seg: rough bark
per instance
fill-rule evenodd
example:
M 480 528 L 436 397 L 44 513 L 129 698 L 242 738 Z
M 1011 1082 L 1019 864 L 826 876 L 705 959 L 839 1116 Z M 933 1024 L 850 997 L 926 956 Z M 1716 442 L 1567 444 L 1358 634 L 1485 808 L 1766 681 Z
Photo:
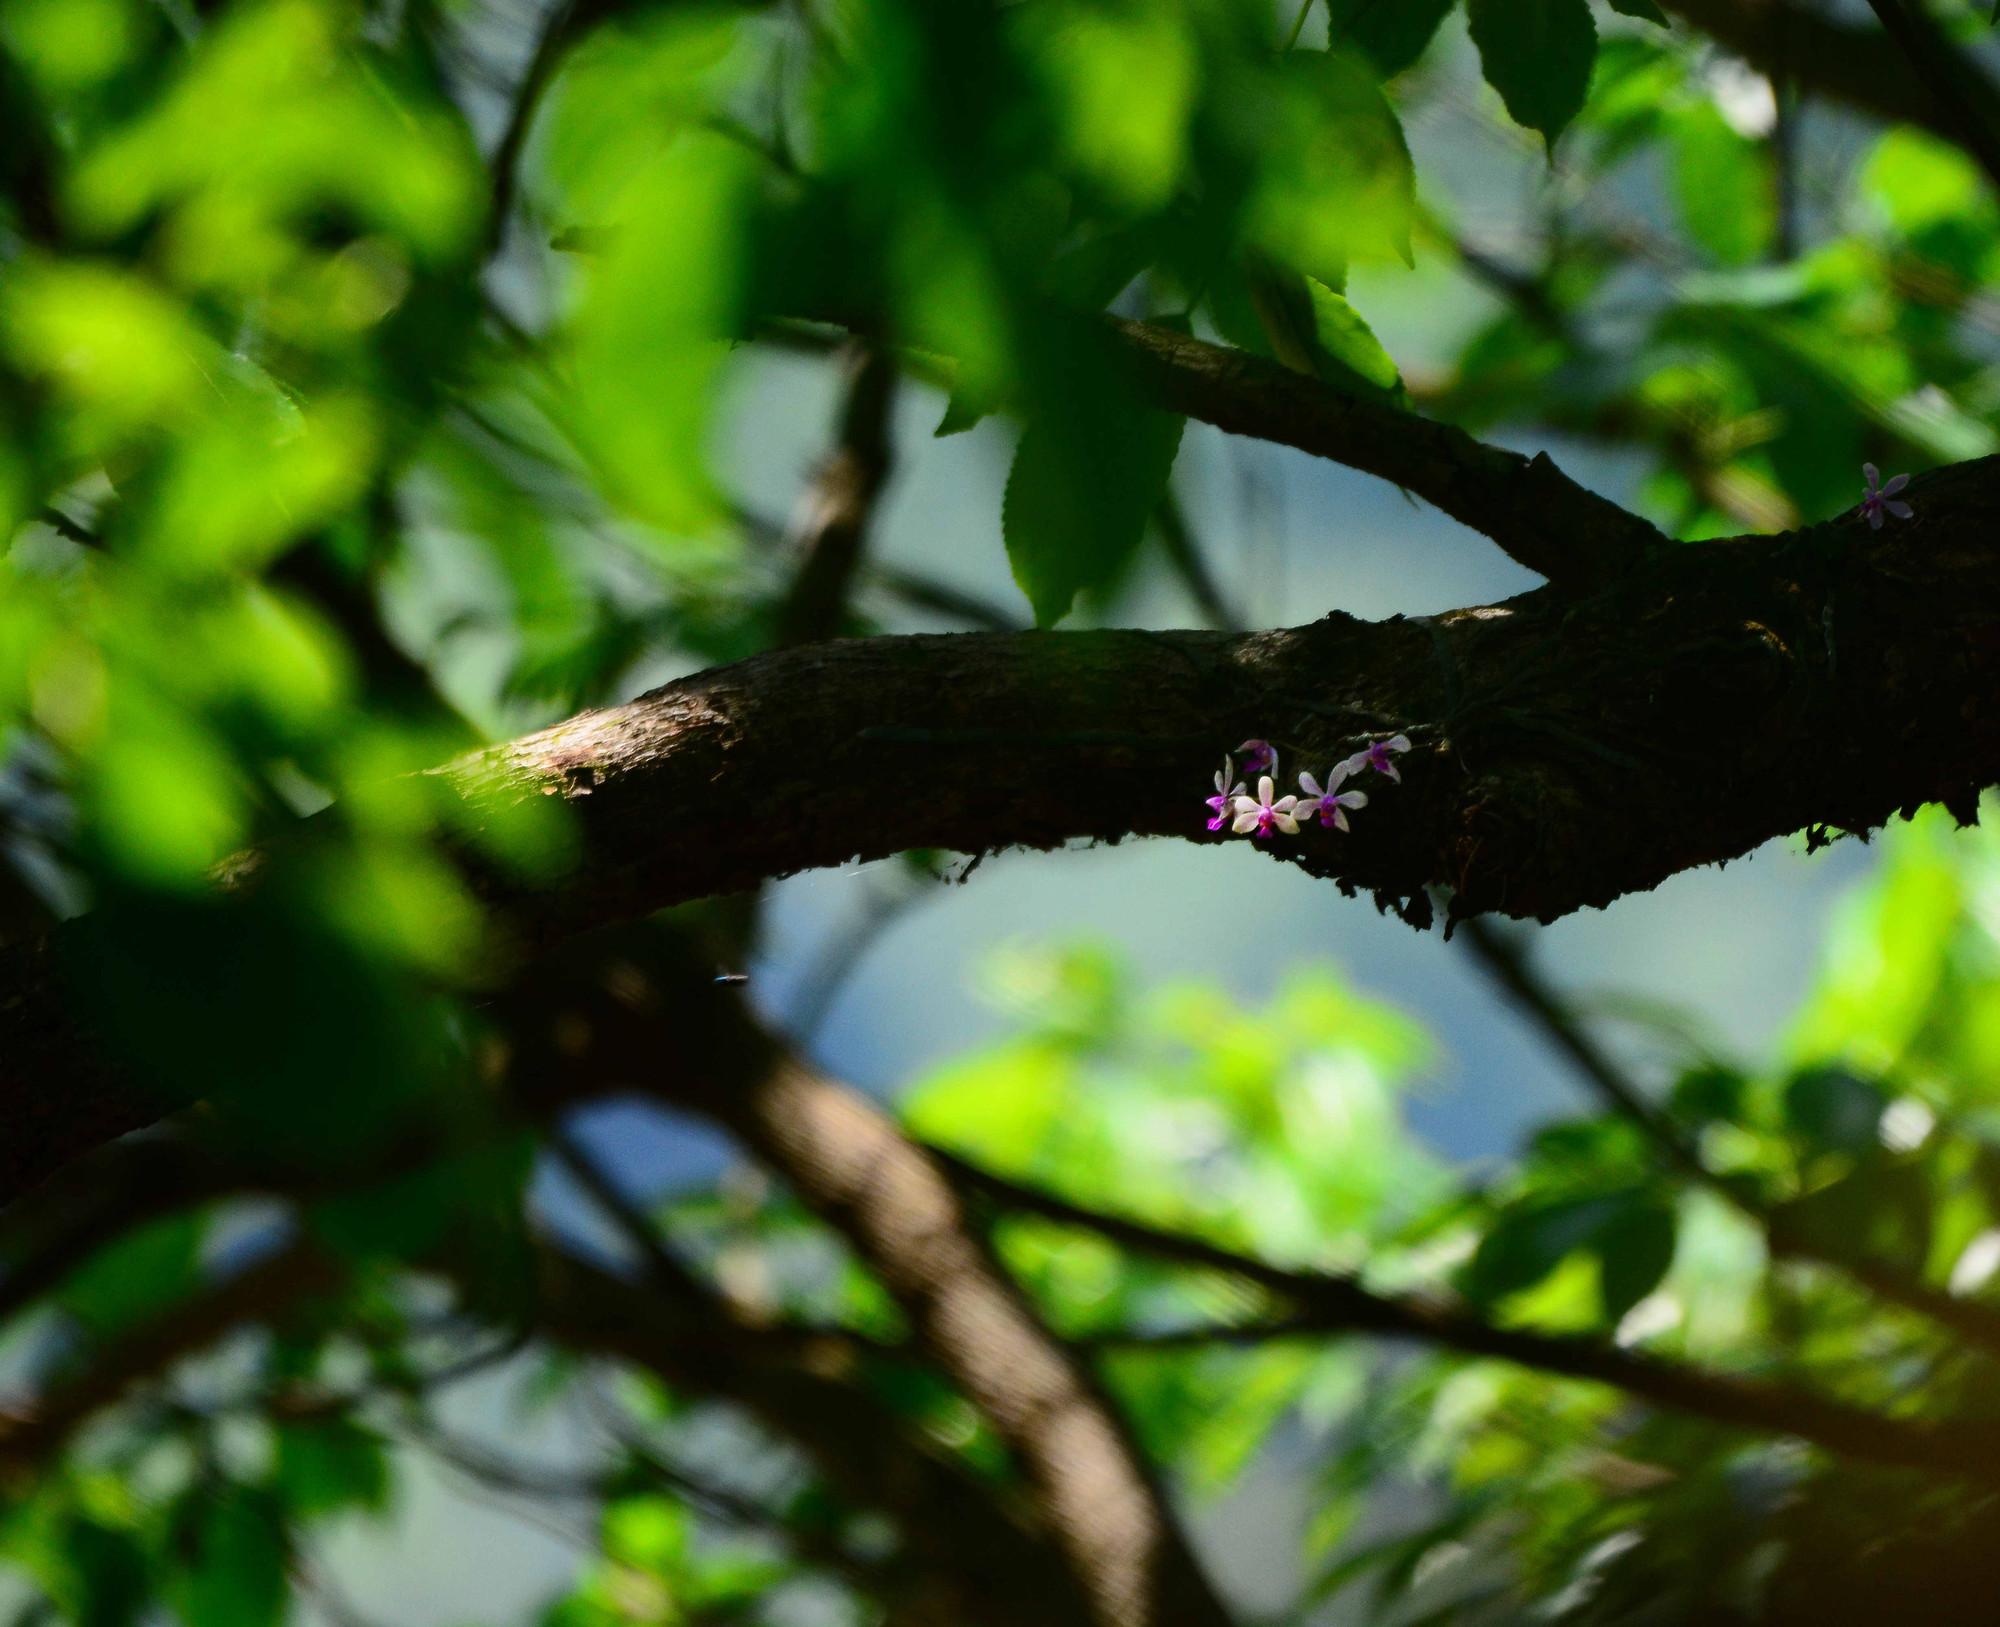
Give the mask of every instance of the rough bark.
M 1643 568 L 1587 598 L 1542 589 L 1501 604 L 1369 624 L 1336 613 L 1304 627 L 1250 634 L 1116 632 L 906 637 L 824 643 L 712 669 L 445 769 L 476 810 L 534 796 L 560 798 L 574 814 L 586 857 L 557 889 L 536 895 L 498 886 L 494 895 L 544 937 L 812 867 L 926 847 L 975 851 L 1144 834 L 1213 841 L 1200 802 L 1225 749 L 1251 734 L 1278 740 L 1291 769 L 1323 770 L 1372 735 L 1410 733 L 1400 786 L 1378 779 L 1352 831 L 1274 840 L 1266 851 L 1422 917 L 1427 889 L 1446 889 L 1454 912 L 1555 919 L 1813 825 L 1864 831 L 1931 799 L 1968 814 L 1978 791 L 2000 775 L 2000 717 L 1992 682 L 2000 654 L 2000 460 L 1981 460 L 1924 477 L 1910 488 L 1918 517 L 1874 533 L 1853 516 L 1803 532 L 1657 549 Z
M 693 898 L 736 892 L 781 874 L 925 847 L 975 852 L 1147 835 L 1244 842 L 1205 832 L 1202 799 L 1224 751 L 1251 734 L 1277 739 L 1292 770 L 1323 771 L 1371 735 L 1411 734 L 1400 786 L 1378 779 L 1351 835 L 1317 830 L 1258 846 L 1423 922 L 1438 888 L 1455 912 L 1555 919 L 1812 826 L 1864 831 L 1930 800 L 1971 818 L 1978 793 L 2000 775 L 2000 458 L 1922 476 L 1909 490 L 1917 517 L 1872 532 L 1854 514 L 1804 532 L 1648 549 L 1641 567 L 1590 595 L 1546 587 L 1502 604 L 1368 624 L 1336 613 L 1304 627 L 1242 635 L 1118 631 L 893 637 L 813 644 L 690 676 L 621 707 L 592 712 L 441 769 L 476 822 L 526 798 L 558 800 L 575 819 L 579 862 L 551 885 L 486 876 L 485 889 L 529 948 Z M 9 1198 L 84 1148 L 175 1106 L 109 1067 L 66 996 L 61 963 L 93 954 L 88 920 L 0 958 L 0 1095 L 12 1132 L 0 1149 L 0 1199 Z

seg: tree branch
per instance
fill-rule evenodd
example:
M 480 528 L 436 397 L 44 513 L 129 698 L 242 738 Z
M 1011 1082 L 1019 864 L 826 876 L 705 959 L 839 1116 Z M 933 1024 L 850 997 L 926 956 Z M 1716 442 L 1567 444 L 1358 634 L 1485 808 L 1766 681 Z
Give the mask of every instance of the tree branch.
M 784 873 L 927 847 L 972 851 L 1141 835 L 1243 841 L 1205 833 L 1201 797 L 1223 752 L 1250 734 L 1280 741 L 1292 766 L 1321 772 L 1372 736 L 1406 731 L 1417 744 L 1348 835 L 1312 829 L 1263 849 L 1425 923 L 1431 887 L 1447 889 L 1451 911 L 1553 919 L 1806 828 L 1868 829 L 1931 800 L 1973 819 L 1979 791 L 2000 777 L 2000 458 L 1923 475 L 1909 490 L 1917 517 L 1873 533 L 1853 514 L 1804 532 L 1658 550 L 1641 572 L 1581 601 L 1546 588 L 1497 605 L 1371 624 L 1336 615 L 1304 627 L 1255 634 L 1103 632 L 890 637 L 807 645 L 690 676 L 621 707 L 591 712 L 435 771 L 465 802 L 456 820 L 478 824 L 530 799 L 559 801 L 574 819 L 578 862 L 552 885 L 486 872 L 478 884 L 528 950 L 694 898 L 737 892 Z M 110 1062 L 67 978 L 112 951 L 88 916 L 41 941 L 0 952 L 0 1105 L 11 1131 L 0 1147 L 0 1199 L 10 1198 L 80 1152 L 185 1104 L 183 1097 Z
M 1857 1461 L 1950 1474 L 2000 1485 L 2000 1430 L 1983 1421 L 1924 1422 L 1895 1419 L 1806 1392 L 1645 1356 L 1588 1338 L 1496 1326 L 1439 1296 L 1376 1294 L 1354 1277 L 1275 1266 L 1187 1234 L 1101 1212 L 934 1148 L 934 1154 L 958 1182 L 1002 1207 L 1083 1229 L 1137 1251 L 1251 1282 L 1296 1306 L 1300 1314 L 1259 1330 L 1264 1336 L 1302 1334 L 1315 1324 L 1322 1333 L 1367 1333 L 1415 1339 L 1473 1356 L 1497 1359 L 1542 1372 L 1606 1384 L 1638 1399 L 1735 1429 L 1791 1435 Z
M 2000 122 L 1996 122 L 1995 93 L 1992 85 L 1941 32 L 1919 0 L 1868 0 L 1872 10 L 1944 116 L 1951 138 L 1977 161 L 1993 186 L 2000 187 Z
M 1572 481 L 1544 453 L 1530 457 L 1481 442 L 1459 428 L 1337 390 L 1281 364 L 1156 326 L 1113 318 L 1111 324 L 1135 365 L 1139 389 L 1158 405 L 1233 433 L 1283 444 L 1392 481 L 1493 540 L 1516 561 L 1566 589 L 1588 589 L 1637 569 L 1664 539 L 1648 522 Z
M 1843 23 L 1795 0 L 1664 0 L 1668 8 L 1774 78 L 1788 73 L 1801 87 L 1887 121 L 1920 127 L 1955 145 L 1963 142 L 1962 113 L 1890 46 L 1880 30 Z M 1990 83 L 1981 79 L 1960 86 L 1969 111 L 1981 128 L 1994 129 L 2000 103 Z
M 91 1362 L 45 1392 L 31 1407 L 0 1419 L 0 1479 L 31 1479 L 93 1414 L 116 1402 L 141 1381 L 164 1372 L 177 1360 L 207 1347 L 244 1322 L 278 1316 L 301 1299 L 329 1292 L 340 1282 L 340 1270 L 325 1253 L 309 1243 L 293 1243 L 174 1305 L 146 1323 L 120 1334 Z
M 1124 632 L 884 638 L 808 646 L 709 671 L 450 766 L 470 816 L 529 797 L 561 798 L 575 816 L 585 858 L 555 892 L 495 883 L 488 891 L 543 939 L 695 897 L 739 890 L 781 873 L 927 846 L 969 851 L 1162 833 L 1202 840 L 1199 796 L 1223 750 L 1251 733 L 1282 741 L 1301 767 L 1321 768 L 1372 734 L 1408 731 L 1418 744 L 1349 836 L 1312 833 L 1266 850 L 1421 916 L 1426 887 L 1448 887 L 1454 911 L 1553 919 L 1815 824 L 1863 831 L 1932 799 L 1970 816 L 1976 791 L 2000 777 L 2000 708 L 1990 699 L 2000 658 L 2000 460 L 1979 460 L 1919 479 L 1916 520 L 1873 534 L 1852 516 L 1806 532 L 1667 549 L 1639 576 L 1579 603 L 1547 591 L 1432 618 L 1365 623 L 1336 615 L 1306 627 L 1248 635 Z
M 1013 1627 L 1044 1621 L 1056 1627 L 1087 1627 L 1091 1620 L 1045 1542 L 1008 1517 L 995 1488 L 977 1484 L 961 1466 L 912 1439 L 904 1422 L 837 1361 L 793 1364 L 771 1361 L 754 1341 L 731 1348 L 726 1336 L 736 1323 L 713 1300 L 672 1303 L 547 1245 L 536 1252 L 532 1318 L 557 1343 L 631 1363 L 692 1394 L 738 1406 L 780 1438 L 800 1446 L 829 1480 L 856 1503 L 894 1515 L 913 1570 L 905 1579 L 925 1601 L 916 1619 Z M 704 1340 L 684 1337 L 691 1324 L 709 1327 L 716 1337 Z
M 777 643 L 786 646 L 839 635 L 877 498 L 891 468 L 890 425 L 895 397 L 896 365 L 886 351 L 863 340 L 853 340 L 842 355 L 846 388 L 834 447 L 813 476 L 788 529 L 786 544 L 798 563 L 777 619 Z
M 1214 1627 L 1230 1619 L 1188 1548 L 1138 1448 L 1096 1380 L 1053 1336 L 965 1219 L 951 1184 L 884 1114 L 856 1094 L 801 1067 L 769 1039 L 734 992 L 705 979 L 692 947 L 664 929 L 642 927 L 586 946 L 551 966 L 505 1008 L 519 1040 L 509 1074 L 529 1084 L 568 1070 L 628 1085 L 678 1110 L 695 1109 L 728 1129 L 844 1237 L 908 1318 L 916 1346 L 981 1412 L 1022 1470 L 1037 1519 L 1097 1627 Z M 644 1219 L 573 1147 L 564 1159 L 642 1252 L 661 1286 L 682 1300 L 695 1290 Z
M 920 1345 L 988 1419 L 1021 1464 L 1054 1540 L 1102 1627 L 1198 1627 L 1230 1620 L 1175 1523 L 1164 1496 L 1106 1392 L 1055 1338 L 966 1221 L 950 1183 L 883 1113 L 847 1089 L 781 1058 L 761 1079 L 714 1080 L 687 1099 L 735 1133 L 851 1244 L 909 1318 Z
M 2000 1308 L 1949 1293 L 1857 1250 L 1849 1252 L 1806 1238 L 1737 1183 L 1719 1177 L 1702 1162 L 1699 1151 L 1568 1011 L 1535 971 L 1518 945 L 1508 942 L 1483 921 L 1466 922 L 1465 934 L 1473 951 L 1502 991 L 1536 1024 L 1546 1041 L 1575 1067 L 1610 1108 L 1636 1124 L 1670 1167 L 1723 1199 L 1762 1231 L 1771 1257 L 1814 1263 L 1841 1272 L 1879 1299 L 1929 1319 L 1989 1355 L 2000 1359 Z

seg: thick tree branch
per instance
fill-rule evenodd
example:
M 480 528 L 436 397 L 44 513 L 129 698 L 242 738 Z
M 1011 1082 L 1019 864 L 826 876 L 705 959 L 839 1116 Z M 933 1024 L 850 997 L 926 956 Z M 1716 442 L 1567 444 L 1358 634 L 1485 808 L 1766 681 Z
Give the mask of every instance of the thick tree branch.
M 1180 1533 L 1140 1451 L 1092 1375 L 1055 1338 L 966 1221 L 952 1185 L 882 1112 L 851 1091 L 807 1070 L 773 1044 L 731 989 L 715 987 L 688 945 L 662 929 L 642 928 L 596 940 L 552 965 L 506 1008 L 509 1028 L 521 1038 L 509 1071 L 524 1083 L 571 1071 L 641 1091 L 676 1109 L 694 1108 L 726 1127 L 842 1235 L 907 1316 L 917 1349 L 978 1408 L 1021 1469 L 1036 1519 L 1098 1627 L 1215 1627 L 1230 1620 Z M 603 1174 L 572 1149 L 565 1160 L 638 1246 L 657 1283 L 681 1300 L 695 1292 L 686 1274 Z
M 2000 120 L 1995 120 L 1995 93 L 1989 80 L 1947 39 L 1919 0 L 1870 0 L 1871 9 L 1943 114 L 1952 138 L 1979 163 L 1992 185 L 2000 186 Z
M 1157 833 L 1202 839 L 1199 795 L 1223 750 L 1250 733 L 1280 740 L 1299 766 L 1321 768 L 1371 734 L 1409 731 L 1418 745 L 1348 836 L 1315 833 L 1270 845 L 1271 853 L 1420 913 L 1426 887 L 1450 888 L 1453 911 L 1553 919 L 1815 824 L 1865 830 L 1931 799 L 1969 815 L 1976 791 L 2000 777 L 2000 709 L 1990 701 L 2000 654 L 2000 459 L 1925 476 L 1912 489 L 1917 519 L 1874 534 L 1853 516 L 1801 533 L 1665 549 L 1640 575 L 1580 602 L 1546 591 L 1432 618 L 1365 623 L 1336 615 L 1306 627 L 1247 635 L 1124 632 L 890 638 L 815 645 L 712 670 L 464 761 L 448 770 L 474 810 L 536 796 L 562 799 L 575 815 L 587 857 L 557 891 L 494 887 L 544 937 L 810 867 L 931 846 L 967 850 Z
M 981 1411 L 1022 1465 L 1055 1542 L 1103 1627 L 1198 1627 L 1230 1620 L 1185 1541 L 1114 1405 L 1086 1369 L 1058 1343 L 968 1223 L 950 1183 L 880 1110 L 845 1088 L 782 1059 L 759 1080 L 716 1081 L 692 1100 L 738 1136 L 844 1236 L 908 1315 L 920 1345 Z
M 1350 836 L 1313 829 L 1264 850 L 1426 921 L 1430 888 L 1448 889 L 1451 911 L 1553 919 L 1813 826 L 1864 831 L 1931 800 L 1969 819 L 2000 765 L 2000 458 L 1941 469 L 1911 486 L 1917 517 L 1873 533 L 1852 514 L 1802 533 L 1666 547 L 1634 575 L 1582 600 L 1546 588 L 1502 604 L 1372 624 L 1336 615 L 1304 627 L 1253 634 L 1110 632 L 893 637 L 809 645 L 693 675 L 621 707 L 592 712 L 441 769 L 474 823 L 544 798 L 568 808 L 579 840 L 577 864 L 552 885 L 486 875 L 483 889 L 529 948 L 694 898 L 742 891 L 776 875 L 926 847 L 970 851 L 1139 835 L 1207 836 L 1200 799 L 1223 752 L 1250 734 L 1279 740 L 1292 767 L 1322 771 L 1372 735 L 1411 734 L 1401 785 L 1381 783 Z M 68 972 L 110 951 L 88 917 L 38 943 L 0 953 L 0 1099 L 11 1133 L 0 1145 L 0 1198 L 11 1197 L 82 1151 L 185 1102 L 109 1063 L 67 987 Z
M 1845 23 L 1797 0 L 1665 0 L 1667 8 L 1773 77 L 1790 76 L 1800 87 L 1888 121 L 1920 127 L 1956 145 L 1963 139 L 1962 112 L 1904 59 L 1879 30 Z M 1984 128 L 1994 128 L 2000 104 L 1990 84 L 1982 79 L 1961 86 L 1967 108 Z

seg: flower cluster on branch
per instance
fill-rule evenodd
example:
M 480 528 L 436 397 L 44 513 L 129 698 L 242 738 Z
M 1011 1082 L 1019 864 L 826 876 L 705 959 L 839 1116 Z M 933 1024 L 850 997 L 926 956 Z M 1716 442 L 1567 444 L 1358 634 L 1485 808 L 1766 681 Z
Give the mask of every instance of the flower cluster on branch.
M 1364 791 L 1343 789 L 1345 782 L 1358 773 L 1373 771 L 1400 783 L 1401 775 L 1392 758 L 1412 748 L 1408 736 L 1401 734 L 1373 743 L 1332 767 L 1323 785 L 1310 771 L 1298 774 L 1299 795 L 1275 796 L 1278 755 L 1272 742 L 1257 737 L 1245 741 L 1224 757 L 1222 769 L 1214 776 L 1215 794 L 1205 800 L 1210 813 L 1207 826 L 1210 831 L 1228 830 L 1260 839 L 1299 834 L 1301 821 L 1316 816 L 1321 827 L 1349 831 L 1348 811 L 1364 808 L 1370 799 Z M 1256 796 L 1248 795 L 1243 781 L 1236 779 L 1236 756 L 1241 755 L 1244 772 L 1258 775 Z

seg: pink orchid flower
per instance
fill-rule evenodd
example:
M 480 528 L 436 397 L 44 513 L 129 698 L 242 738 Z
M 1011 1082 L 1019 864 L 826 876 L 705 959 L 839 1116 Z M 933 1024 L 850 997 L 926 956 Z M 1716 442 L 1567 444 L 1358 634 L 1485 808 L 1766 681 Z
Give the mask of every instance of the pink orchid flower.
M 1340 786 L 1353 770 L 1351 760 L 1339 765 L 1330 772 L 1326 785 L 1322 786 L 1310 773 L 1300 773 L 1299 783 L 1306 796 L 1301 801 L 1301 813 L 1316 812 L 1322 827 L 1336 828 L 1346 833 L 1350 828 L 1345 810 L 1363 808 L 1369 800 L 1365 793 L 1358 791 L 1341 791 Z
M 1899 519 L 1909 519 L 1914 511 L 1908 502 L 1897 500 L 1896 495 L 1908 485 L 1910 477 L 1907 473 L 1896 475 L 1885 483 L 1881 482 L 1878 467 L 1872 463 L 1864 463 L 1864 474 L 1866 482 L 1864 497 L 1859 511 L 1873 529 L 1882 529 L 1885 512 Z
M 1223 767 L 1214 777 L 1216 794 L 1205 800 L 1211 814 L 1206 827 L 1211 831 L 1221 831 L 1230 820 L 1236 800 L 1244 795 L 1245 787 L 1242 781 L 1233 781 L 1234 771 L 1232 759 L 1226 754 Z
M 1371 769 L 1400 783 L 1401 776 L 1391 757 L 1392 753 L 1407 753 L 1413 745 L 1407 735 L 1399 734 L 1385 740 L 1376 742 L 1345 760 L 1336 773 L 1340 777 L 1366 769 Z
M 1275 784 L 1268 774 L 1258 780 L 1258 797 L 1238 796 L 1234 802 L 1235 816 L 1232 828 L 1236 833 L 1268 838 L 1274 830 L 1287 835 L 1297 835 L 1299 829 L 1295 812 L 1299 799 L 1291 794 L 1274 800 Z
M 1275 774 L 1277 770 L 1277 753 L 1270 741 L 1259 738 L 1252 738 L 1240 743 L 1235 752 L 1243 757 L 1242 770 L 1248 774 L 1259 775 L 1268 773 Z

